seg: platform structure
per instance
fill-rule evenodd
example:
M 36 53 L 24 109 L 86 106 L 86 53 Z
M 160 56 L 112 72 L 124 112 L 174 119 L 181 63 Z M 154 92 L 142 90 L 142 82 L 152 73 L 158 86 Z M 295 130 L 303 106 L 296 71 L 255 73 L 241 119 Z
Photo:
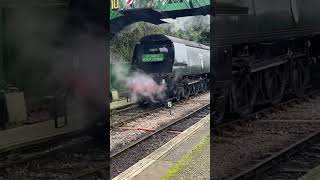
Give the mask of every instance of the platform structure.
M 45 142 L 51 139 L 53 139 L 59 136 L 64 136 L 64 135 L 82 131 L 86 128 L 86 121 L 80 121 L 79 118 L 69 118 L 67 125 L 56 128 L 54 119 L 50 120 L 33 124 L 10 129 L 6 130 L 0 131 L 0 152 L 6 151 L 23 146 L 35 144 L 41 142 Z M 64 117 L 58 118 L 58 122 L 64 122 Z
M 125 27 L 137 22 L 143 21 L 157 25 L 162 24 L 167 22 L 161 20 L 161 19 L 182 17 L 202 15 L 208 15 L 210 12 L 210 0 L 145 0 L 137 1 L 129 6 L 125 0 L 111 0 L 110 22 L 111 26 L 110 30 L 111 34 L 115 34 L 119 32 L 125 28 Z
M 116 109 L 128 107 L 134 104 L 136 104 L 132 101 L 128 100 L 124 99 L 126 100 L 113 101 L 115 102 L 110 103 L 110 110 L 114 110 Z
M 162 179 L 196 179 L 200 177 L 203 179 L 210 179 L 210 130 L 210 116 L 207 116 L 180 134 L 158 149 L 113 179 L 114 180 L 122 180 L 129 179 L 136 180 L 155 179 L 153 180 Z

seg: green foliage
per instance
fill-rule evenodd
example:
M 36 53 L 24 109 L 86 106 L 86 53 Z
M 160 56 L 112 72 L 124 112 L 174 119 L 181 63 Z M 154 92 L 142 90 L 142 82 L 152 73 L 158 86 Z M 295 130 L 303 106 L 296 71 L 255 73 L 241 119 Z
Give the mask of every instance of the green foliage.
M 154 25 L 148 24 L 143 22 L 141 23 L 137 23 L 128 27 L 124 30 L 115 36 L 111 42 L 111 51 L 116 54 L 121 56 L 125 62 L 130 62 L 133 55 L 134 46 L 139 40 L 141 38 L 144 36 L 154 34 L 158 34 L 163 32 L 162 29 L 161 29 Z M 111 62 L 115 61 L 111 58 Z
M 188 40 L 208 45 L 210 44 L 210 31 L 208 27 L 205 22 L 200 19 L 202 17 L 197 17 L 191 22 L 193 22 L 189 27 L 184 29 L 185 30 L 175 28 L 172 24 L 169 24 L 158 26 L 143 22 L 133 24 L 122 31 L 115 36 L 111 42 L 111 52 L 120 56 L 123 59 L 117 58 L 111 58 L 111 63 L 122 61 L 127 62 L 131 62 L 133 55 L 134 47 L 137 42 L 144 36 L 154 34 L 164 34 L 172 36 L 179 38 Z

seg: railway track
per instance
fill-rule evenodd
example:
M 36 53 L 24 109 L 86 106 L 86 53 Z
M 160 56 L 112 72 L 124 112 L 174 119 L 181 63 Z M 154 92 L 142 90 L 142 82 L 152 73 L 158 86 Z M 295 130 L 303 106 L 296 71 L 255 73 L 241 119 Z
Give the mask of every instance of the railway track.
M 168 124 L 159 128 L 155 131 L 149 132 L 145 136 L 121 149 L 119 149 L 111 153 L 111 177 L 114 177 L 162 145 L 177 135 L 177 134 L 198 121 L 209 113 L 209 104 L 208 104 Z M 81 144 L 70 149 L 69 154 L 63 156 L 73 156 L 78 153 L 84 154 L 96 151 L 100 151 L 96 157 L 100 155 L 100 161 L 99 158 L 94 158 L 95 160 L 89 161 L 93 165 L 90 167 L 84 167 L 82 163 L 78 163 L 78 169 L 79 170 L 70 172 L 70 167 L 58 169 L 63 173 L 59 174 L 57 169 L 44 168 L 47 172 L 54 171 L 53 175 L 39 176 L 38 178 L 34 173 L 31 179 L 40 179 L 45 177 L 48 179 L 95 179 L 109 176 L 108 167 L 105 166 L 105 161 L 106 157 L 102 158 L 105 151 L 105 148 L 100 147 L 100 150 L 88 148 L 86 152 L 74 151 L 75 147 L 81 147 Z M 231 131 L 237 127 L 246 126 L 251 122 L 262 121 L 261 119 L 271 113 L 276 113 L 280 111 L 284 111 L 287 107 L 291 107 L 297 104 L 307 101 L 311 98 L 317 97 L 319 95 L 319 91 L 314 91 L 309 93 L 303 98 L 295 98 L 284 102 L 278 105 L 261 110 L 253 114 L 249 118 L 233 120 L 214 128 L 214 133 L 219 134 L 227 137 L 229 133 L 224 131 Z M 45 157 L 45 155 L 35 154 L 35 156 L 24 156 L 34 161 L 40 158 Z M 23 163 L 22 161 L 17 161 L 9 165 L 12 166 Z M 58 148 L 52 150 L 52 153 L 57 153 L 62 150 Z M 8 169 L 9 166 L 3 165 L 2 164 L 1 169 Z M 261 174 L 267 173 L 267 171 L 261 171 Z M 298 152 L 299 146 L 294 152 Z M 269 167 L 275 166 L 275 164 L 269 165 Z M 32 161 L 30 166 L 34 166 Z M 194 100 L 198 102 L 202 100 Z M 320 137 L 318 133 L 316 137 Z M 12 169 L 16 171 L 14 166 Z M 70 176 L 65 174 L 73 174 Z M 270 168 L 267 168 L 269 173 Z M 87 172 L 82 170 L 87 169 Z M 312 133 L 316 134 L 313 130 Z M 311 124 L 314 121 L 310 121 Z M 288 156 L 287 154 L 282 156 Z M 81 162 L 87 162 L 85 160 Z M 77 169 L 73 167 L 72 168 Z
M 157 105 L 143 109 L 137 105 L 135 105 L 129 108 L 126 108 L 122 110 L 112 114 L 111 117 L 110 126 L 111 128 L 115 128 L 121 126 L 138 118 L 143 117 L 160 110 L 160 109 L 164 108 L 164 107 Z
M 278 105 L 269 107 L 258 111 L 253 114 L 248 118 L 233 120 L 215 127 L 213 131 L 215 137 L 213 145 L 216 153 L 213 156 L 213 164 L 214 174 L 216 174 L 215 179 L 295 179 L 305 173 L 313 167 L 315 161 L 320 162 L 320 161 L 314 151 L 320 143 L 319 139 L 320 129 L 320 121 L 316 119 L 299 119 L 297 115 L 302 113 L 294 108 L 296 108 L 308 114 L 309 106 L 316 106 L 319 102 L 319 89 L 306 94 L 303 98 L 295 98 L 287 100 Z M 311 152 L 307 152 L 302 156 L 303 150 L 309 151 L 305 149 L 311 149 Z M 288 118 L 286 114 L 291 114 L 293 117 Z M 306 160 L 300 157 L 307 156 Z M 305 167 L 302 165 L 310 163 Z M 298 161 L 294 157 L 300 158 Z
M 307 101 L 309 97 L 310 98 L 314 98 L 314 96 L 316 96 L 320 95 L 320 90 L 314 90 L 312 91 L 311 91 L 302 97 L 300 98 L 289 98 L 286 100 L 277 105 L 270 105 L 266 107 L 262 108 L 260 106 L 259 110 L 256 111 L 247 117 L 245 118 L 229 118 L 223 123 L 214 127 L 213 129 L 214 131 L 219 133 L 224 128 L 228 128 L 228 126 L 231 126 L 245 124 L 252 121 L 255 121 L 264 117 L 271 113 L 274 113 L 286 109 L 286 107 L 293 106 L 293 104 L 301 103 L 301 101 Z
M 33 179 L 31 180 L 44 179 L 59 179 L 67 175 L 86 168 L 90 169 L 90 168 L 104 164 L 106 159 L 105 154 L 105 148 L 94 138 L 87 136 L 79 137 L 62 143 L 49 145 L 46 147 L 40 147 L 37 149 L 29 149 L 28 151 L 10 154 L 0 162 L 0 179 L 18 179 L 25 180 Z
M 307 137 L 302 139 L 268 158 L 260 162 L 253 167 L 229 179 L 231 180 L 248 179 L 274 180 L 272 179 L 297 179 L 302 176 L 309 171 L 319 165 L 320 161 L 320 130 L 313 133 Z
M 136 141 L 133 142 L 123 148 L 117 150 L 111 153 L 110 157 L 111 161 L 111 177 L 114 177 L 122 172 L 155 150 L 160 147 L 178 134 L 194 124 L 210 113 L 210 107 L 208 103 L 198 109 L 159 128 L 155 131 L 147 134 Z M 68 179 L 92 179 L 108 177 L 102 175 L 108 171 L 108 167 L 103 166 L 96 169 L 81 173 L 79 175 L 67 178 Z
M 111 156 L 111 157 L 115 157 L 140 143 L 145 140 L 160 132 L 165 130 L 177 123 L 182 121 L 190 117 L 190 116 L 194 116 L 199 114 L 200 117 L 205 117 L 202 113 L 202 111 L 205 111 L 205 113 L 207 116 L 210 112 L 206 110 L 209 108 L 209 104 L 207 104 L 190 113 L 167 124 L 161 127 L 155 131 L 151 133 L 146 135 L 140 139 L 125 147 L 112 153 Z
M 80 135 L 75 137 L 76 140 L 61 139 L 61 141 L 56 141 L 53 139 L 48 145 L 43 142 L 35 143 L 31 146 L 28 145 L 15 148 L 5 152 L 8 154 L 2 156 L 0 166 L 1 167 L 0 174 L 0 180 L 5 179 L 14 179 L 18 177 L 23 177 L 23 179 L 76 179 L 78 174 L 82 179 L 89 175 L 89 180 L 92 176 L 99 177 L 102 173 L 104 177 L 109 177 L 109 172 L 105 168 L 107 156 L 106 158 L 105 146 L 101 146 L 102 144 L 91 137 L 81 137 Z M 178 104 L 182 105 L 184 101 Z
M 163 105 L 157 104 L 153 105 L 152 105 L 146 108 L 142 108 L 137 105 L 134 105 L 130 107 L 126 107 L 126 108 L 115 111 L 111 114 L 111 117 L 110 126 L 112 129 L 123 125 L 132 121 L 138 118 L 144 117 L 153 113 L 166 109 L 167 108 Z M 174 102 L 173 105 L 178 106 L 179 106 L 186 102 L 187 101 L 194 100 L 198 97 L 204 94 L 208 93 L 207 90 L 206 92 L 200 93 L 196 95 L 189 97 L 191 98 L 181 100 L 177 102 Z

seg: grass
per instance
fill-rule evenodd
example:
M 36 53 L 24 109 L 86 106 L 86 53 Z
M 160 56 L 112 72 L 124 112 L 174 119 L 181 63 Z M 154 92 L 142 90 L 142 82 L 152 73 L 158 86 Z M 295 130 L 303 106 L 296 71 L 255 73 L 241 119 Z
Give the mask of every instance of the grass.
M 204 147 L 209 144 L 210 140 L 210 135 L 208 135 L 196 146 L 190 151 L 185 155 L 183 157 L 173 168 L 171 168 L 166 176 L 162 177 L 162 180 L 168 180 L 173 177 L 177 175 L 188 163 L 191 159 L 193 155 L 199 151 Z

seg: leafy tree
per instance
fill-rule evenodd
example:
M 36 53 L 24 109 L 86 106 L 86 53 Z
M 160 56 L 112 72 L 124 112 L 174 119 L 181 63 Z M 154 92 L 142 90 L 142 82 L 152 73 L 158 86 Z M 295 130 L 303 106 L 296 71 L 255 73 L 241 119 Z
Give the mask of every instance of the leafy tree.
M 203 21 L 202 17 L 194 17 L 194 19 L 190 20 L 190 24 L 187 28 L 183 29 L 177 29 L 170 24 L 159 26 L 154 25 L 147 23 L 142 22 L 134 24 L 128 27 L 124 30 L 117 34 L 113 39 L 111 43 L 111 52 L 118 55 L 122 57 L 122 59 L 118 58 L 111 58 L 111 62 L 119 61 L 130 62 L 133 56 L 133 52 L 135 44 L 144 36 L 154 34 L 164 34 L 200 43 L 208 45 L 210 44 L 210 29 L 207 24 Z

